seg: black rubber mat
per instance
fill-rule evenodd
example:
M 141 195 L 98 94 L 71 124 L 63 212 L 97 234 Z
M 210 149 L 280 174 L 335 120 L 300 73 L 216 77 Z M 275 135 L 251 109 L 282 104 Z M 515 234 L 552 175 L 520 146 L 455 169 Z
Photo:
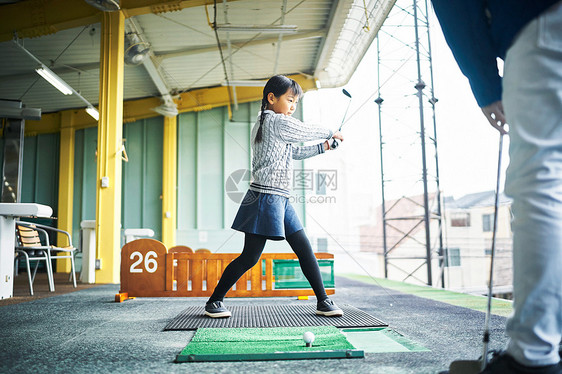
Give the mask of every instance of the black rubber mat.
M 316 305 L 312 304 L 304 304 L 302 305 L 272 305 L 228 306 L 233 315 L 228 318 L 211 318 L 203 314 L 205 309 L 201 306 L 190 307 L 183 311 L 165 326 L 164 330 L 195 330 L 199 328 L 229 328 L 240 327 L 244 328 L 257 327 L 287 327 L 310 326 L 334 326 L 339 328 L 362 327 L 384 327 L 389 325 L 365 312 L 350 305 L 339 305 L 344 313 L 342 317 L 328 317 L 315 315 Z

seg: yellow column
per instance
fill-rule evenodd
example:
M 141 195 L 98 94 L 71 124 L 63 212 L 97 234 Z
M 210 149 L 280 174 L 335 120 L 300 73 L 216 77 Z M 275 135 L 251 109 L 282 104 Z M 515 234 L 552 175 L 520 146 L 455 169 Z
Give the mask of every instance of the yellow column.
M 73 224 L 73 204 L 74 160 L 75 140 L 74 117 L 73 111 L 62 111 L 60 119 L 60 146 L 59 169 L 59 184 L 58 207 L 58 228 L 72 234 Z M 56 272 L 71 272 L 70 259 L 61 259 L 57 261 Z M 59 233 L 57 243 L 62 246 L 67 245 L 68 241 L 66 236 Z M 78 247 L 77 238 L 73 238 L 74 245 Z
M 96 283 L 120 283 L 120 243 L 122 162 L 120 150 L 122 143 L 123 89 L 124 25 L 125 18 L 121 11 L 103 13 L 101 40 L 100 63 L 100 92 L 99 107 L 100 117 L 98 125 L 98 142 L 96 216 L 96 252 L 101 261 L 101 269 L 96 271 Z
M 169 248 L 176 245 L 177 200 L 177 116 L 172 117 L 164 117 L 163 148 L 163 182 L 162 205 L 162 211 L 163 215 L 162 222 L 162 242 Z

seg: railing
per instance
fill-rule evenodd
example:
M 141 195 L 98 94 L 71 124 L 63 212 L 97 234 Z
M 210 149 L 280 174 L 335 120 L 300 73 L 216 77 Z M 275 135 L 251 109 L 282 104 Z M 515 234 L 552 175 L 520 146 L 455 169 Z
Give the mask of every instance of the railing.
M 129 297 L 199 297 L 211 295 L 226 266 L 240 254 L 236 253 L 205 253 L 169 252 L 161 242 L 151 239 L 139 239 L 127 244 L 122 248 L 121 257 L 121 284 L 120 293 L 127 293 Z M 274 260 L 298 259 L 294 253 L 264 253 L 254 267 L 244 274 L 227 294 L 227 297 L 262 297 L 285 296 L 310 296 L 315 294 L 311 288 L 287 289 L 275 288 L 274 269 Z M 333 260 L 333 255 L 328 253 L 315 253 L 318 260 Z M 334 294 L 335 288 L 326 288 L 327 294 Z

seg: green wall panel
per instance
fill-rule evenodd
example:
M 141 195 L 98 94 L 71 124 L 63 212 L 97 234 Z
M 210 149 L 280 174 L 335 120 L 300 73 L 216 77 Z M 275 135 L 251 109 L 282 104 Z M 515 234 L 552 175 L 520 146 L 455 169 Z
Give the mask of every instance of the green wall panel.
M 209 229 L 219 229 L 223 228 L 223 212 L 224 196 L 223 163 L 224 133 L 223 129 L 224 123 L 224 108 L 219 108 L 198 113 L 197 130 L 198 151 L 197 158 L 197 171 L 198 169 L 197 188 L 198 194 L 197 227 L 204 230 Z
M 182 114 L 178 117 L 178 173 L 177 177 L 178 185 L 177 208 L 177 220 L 178 228 L 187 229 L 196 229 L 197 225 L 197 185 L 196 181 L 197 171 L 197 123 L 198 113 L 191 112 Z
M 125 145 L 129 160 L 123 163 L 122 215 L 122 228 L 149 228 L 155 231 L 155 239 L 161 240 L 162 218 L 162 167 L 163 137 L 163 117 L 156 117 L 125 124 L 123 136 L 126 140 Z
M 97 141 L 97 128 L 87 128 L 75 132 L 75 148 L 74 171 L 73 217 L 73 238 L 79 238 L 80 224 L 83 220 L 95 220 L 96 212 L 96 175 L 97 161 L 96 157 Z
M 162 204 L 162 162 L 163 140 L 163 117 L 150 118 L 152 119 L 141 120 L 124 125 L 123 136 L 126 140 L 125 145 L 129 162 L 123 162 L 122 191 L 122 228 L 149 228 L 155 231 L 154 239 L 161 240 Z M 95 220 L 96 210 L 96 168 L 97 128 L 88 128 L 76 131 L 75 140 L 75 164 L 73 220 L 73 236 L 78 237 L 81 220 Z
M 42 135 L 24 137 L 24 145 L 22 175 L 21 203 L 37 203 L 49 206 L 53 209 L 53 217 L 58 216 L 58 193 L 59 161 L 59 134 L 40 134 Z M 56 226 L 57 222 L 53 219 L 40 218 L 32 221 L 47 225 Z M 55 237 L 53 235 L 51 238 L 54 244 Z
M 58 208 L 58 188 L 59 166 L 59 133 L 53 134 L 44 134 L 35 136 L 25 137 L 24 142 L 21 201 L 25 203 L 36 203 L 48 205 L 53 209 L 53 215 L 56 216 Z
M 250 127 L 247 122 L 227 122 L 225 126 L 226 139 L 224 147 L 224 153 L 225 173 L 224 178 L 225 182 L 223 185 L 225 195 L 225 210 L 223 227 L 228 229 L 232 223 L 237 212 L 242 199 L 249 187 L 250 181 L 249 175 L 251 167 L 250 136 Z

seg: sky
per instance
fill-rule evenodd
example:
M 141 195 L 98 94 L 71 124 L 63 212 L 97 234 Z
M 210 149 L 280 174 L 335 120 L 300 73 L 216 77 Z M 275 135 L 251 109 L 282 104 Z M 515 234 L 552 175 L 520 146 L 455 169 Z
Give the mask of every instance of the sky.
M 495 190 L 498 158 L 499 133 L 488 124 L 473 96 L 468 81 L 460 71 L 445 41 L 436 18 L 430 10 L 430 27 L 435 97 L 439 100 L 436 106 L 436 120 L 439 162 L 440 188 L 445 196 L 461 197 L 467 194 Z M 421 183 L 409 190 L 399 180 L 401 174 L 421 173 L 421 164 L 413 164 L 421 159 L 421 147 L 419 143 L 419 107 L 413 86 L 406 78 L 417 80 L 417 72 L 403 68 L 391 78 L 384 81 L 391 73 L 381 72 L 383 105 L 383 134 L 385 145 L 384 159 L 385 179 L 390 178 L 397 182 L 385 184 L 388 196 L 420 192 Z M 343 87 L 351 93 L 353 97 L 342 132 L 345 137 L 344 147 L 337 151 L 351 164 L 360 165 L 353 178 L 365 178 L 366 184 L 373 190 L 374 202 L 380 204 L 380 146 L 378 126 L 378 107 L 372 100 L 377 97 L 377 60 L 376 43 L 373 43 L 348 83 Z M 319 122 L 323 126 L 336 130 L 339 126 L 348 101 L 339 88 L 307 92 L 303 100 L 305 121 Z M 429 191 L 435 191 L 433 158 L 434 152 L 428 152 L 428 171 L 430 175 Z M 393 107 L 393 95 L 402 97 L 412 106 L 407 110 L 402 107 Z M 502 176 L 508 163 L 508 139 L 505 138 L 502 162 Z M 395 69 L 399 62 L 392 60 L 392 56 L 388 55 L 389 60 L 382 63 Z M 434 126 L 426 114 L 426 132 Z M 430 78 L 427 74 L 421 78 L 429 85 Z M 335 162 L 331 154 L 326 163 Z M 414 33 L 412 29 L 396 31 Z M 386 43 L 384 51 L 391 49 Z

